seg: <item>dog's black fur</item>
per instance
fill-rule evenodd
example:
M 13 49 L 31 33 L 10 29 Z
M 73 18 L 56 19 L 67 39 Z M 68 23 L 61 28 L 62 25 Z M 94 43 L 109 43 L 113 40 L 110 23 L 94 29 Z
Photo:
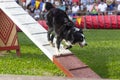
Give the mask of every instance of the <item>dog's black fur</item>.
M 46 22 L 48 26 L 48 33 L 47 38 L 48 36 L 48 42 L 49 40 L 52 44 L 53 42 L 53 41 L 55 34 L 57 39 L 56 41 L 56 45 L 58 50 L 59 50 L 61 41 L 64 39 L 67 41 L 68 41 L 72 44 L 79 43 L 83 41 L 84 40 L 84 36 L 82 36 L 83 32 L 81 29 L 77 30 L 76 31 L 75 25 L 68 17 L 66 13 L 63 11 L 59 9 L 54 7 L 51 3 L 47 2 L 46 3 L 45 8 L 47 11 L 46 18 Z M 69 48 L 73 45 L 70 45 L 66 48 Z

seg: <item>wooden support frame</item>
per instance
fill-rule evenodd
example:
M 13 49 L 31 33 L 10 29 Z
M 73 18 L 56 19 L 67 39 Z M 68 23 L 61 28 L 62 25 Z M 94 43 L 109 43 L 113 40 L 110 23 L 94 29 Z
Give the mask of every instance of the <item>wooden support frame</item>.
M 9 50 L 16 50 L 17 56 L 20 56 L 20 49 L 18 41 L 18 37 L 16 29 L 16 26 L 10 18 L 0 9 L 0 51 Z

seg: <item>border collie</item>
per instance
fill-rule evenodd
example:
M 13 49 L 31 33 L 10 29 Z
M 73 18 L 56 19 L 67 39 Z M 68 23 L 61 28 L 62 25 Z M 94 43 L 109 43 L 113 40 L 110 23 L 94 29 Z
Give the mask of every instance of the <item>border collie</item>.
M 48 26 L 48 31 L 47 36 L 49 42 L 51 42 L 49 43 L 53 45 L 53 40 L 55 36 L 56 38 L 55 46 L 57 50 L 57 55 L 63 54 L 61 53 L 60 52 L 60 45 L 63 39 L 67 42 L 67 46 L 66 49 L 68 49 L 72 47 L 72 45 L 77 43 L 82 47 L 87 45 L 86 40 L 85 42 L 85 37 L 83 33 L 82 29 L 80 29 L 76 28 L 75 24 L 69 19 L 67 13 L 62 10 L 54 7 L 51 3 L 47 2 L 46 1 L 44 8 L 45 6 L 45 10 L 47 11 L 46 17 L 45 15 L 46 23 Z

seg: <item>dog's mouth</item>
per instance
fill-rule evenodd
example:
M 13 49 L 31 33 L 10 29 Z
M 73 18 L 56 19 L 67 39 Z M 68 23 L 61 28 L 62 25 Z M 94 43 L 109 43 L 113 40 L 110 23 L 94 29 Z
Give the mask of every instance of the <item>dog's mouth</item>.
M 86 45 L 82 45 L 80 42 L 79 45 L 82 49 L 84 46 L 86 46 Z
M 88 45 L 85 40 L 84 41 L 79 43 L 80 47 L 82 47 L 83 49 L 83 47 Z
M 89 45 L 87 43 L 83 44 L 79 43 L 80 47 L 83 48 L 83 47 Z

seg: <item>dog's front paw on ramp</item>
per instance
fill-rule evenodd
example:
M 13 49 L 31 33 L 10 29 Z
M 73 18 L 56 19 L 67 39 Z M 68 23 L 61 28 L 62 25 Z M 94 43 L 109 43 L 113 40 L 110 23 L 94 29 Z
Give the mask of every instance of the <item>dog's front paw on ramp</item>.
M 58 49 L 60 50 L 56 50 L 55 55 L 58 56 L 63 55 L 72 54 L 72 52 L 67 49 L 63 48 Z

